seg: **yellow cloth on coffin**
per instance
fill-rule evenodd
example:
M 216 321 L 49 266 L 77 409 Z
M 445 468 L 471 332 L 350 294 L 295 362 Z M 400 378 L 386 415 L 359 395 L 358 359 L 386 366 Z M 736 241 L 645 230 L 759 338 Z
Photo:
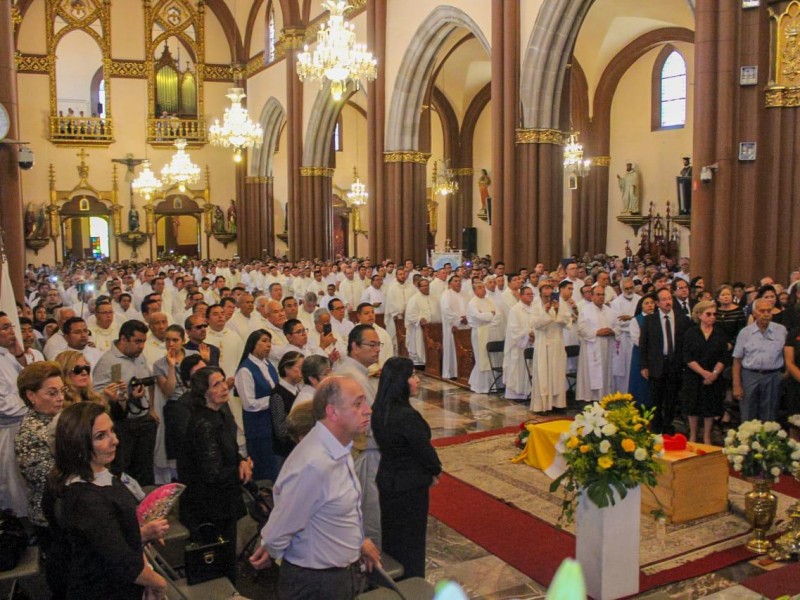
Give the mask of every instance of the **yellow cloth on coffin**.
M 525 425 L 530 433 L 525 448 L 512 462 L 516 463 L 523 462 L 542 471 L 554 480 L 566 470 L 566 464 L 561 453 L 556 450 L 556 446 L 562 434 L 569 430 L 572 421 L 566 420 L 556 420 L 542 423 Z

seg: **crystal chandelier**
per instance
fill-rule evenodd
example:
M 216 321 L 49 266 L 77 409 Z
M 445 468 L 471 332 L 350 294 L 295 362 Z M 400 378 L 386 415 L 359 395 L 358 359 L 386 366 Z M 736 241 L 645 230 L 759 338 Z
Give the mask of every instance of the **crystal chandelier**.
M 326 23 L 322 24 L 317 34 L 317 46 L 312 55 L 307 44 L 298 56 L 297 72 L 301 81 L 312 80 L 319 80 L 321 84 L 327 79 L 331 81 L 331 89 L 334 100 L 340 100 L 349 79 L 353 82 L 355 89 L 359 88 L 359 81 L 362 77 L 369 81 L 374 80 L 377 74 L 376 61 L 365 45 L 356 43 L 353 23 L 344 23 L 344 13 L 352 7 L 346 0 L 324 0 L 321 5 L 330 12 L 330 20 Z
M 142 170 L 135 180 L 131 184 L 134 191 L 142 196 L 144 199 L 149 201 L 154 193 L 162 188 L 162 183 L 154 174 L 150 167 L 150 161 L 146 159 L 142 161 Z
M 591 161 L 583 158 L 583 148 L 582 144 L 578 143 L 578 137 L 579 132 L 575 132 L 570 134 L 568 142 L 564 150 L 564 166 L 565 170 L 568 174 L 573 176 L 584 177 L 589 174 L 591 166 Z
M 368 195 L 365 184 L 361 182 L 358 176 L 357 167 L 354 167 L 353 171 L 354 175 L 354 178 L 350 188 L 346 195 L 352 206 L 356 206 L 358 207 L 366 205 L 368 199 Z
M 195 183 L 199 180 L 201 172 L 200 167 L 193 163 L 190 157 L 185 151 L 187 143 L 186 139 L 176 139 L 174 144 L 177 149 L 172 158 L 170 163 L 164 166 L 161 172 L 162 177 L 165 183 L 169 185 L 173 185 L 177 184 L 181 192 L 185 192 L 187 184 Z
M 456 193 L 460 187 L 454 177 L 453 171 L 446 166 L 446 161 L 443 162 L 444 167 L 444 174 L 440 175 L 438 172 L 438 161 L 435 160 L 432 173 L 433 193 L 436 195 L 447 196 Z
M 232 105 L 225 109 L 223 122 L 221 126 L 218 119 L 209 128 L 209 141 L 214 145 L 225 147 L 234 147 L 234 162 L 242 162 L 242 151 L 247 148 L 261 146 L 263 139 L 263 131 L 260 124 L 252 122 L 247 111 L 240 102 L 246 95 L 242 88 L 229 88 L 226 97 L 230 99 Z

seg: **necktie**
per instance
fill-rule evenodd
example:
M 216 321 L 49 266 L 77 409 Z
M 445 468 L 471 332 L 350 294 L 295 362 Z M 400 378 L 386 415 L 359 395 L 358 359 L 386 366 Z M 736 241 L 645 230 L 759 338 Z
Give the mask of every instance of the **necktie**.
M 674 352 L 673 340 L 672 335 L 672 330 L 670 322 L 669 315 L 665 315 L 665 326 L 667 341 L 667 355 L 670 359 L 673 356 Z
M 686 315 L 686 316 L 690 316 L 688 305 L 688 303 L 684 302 L 682 304 L 683 310 Z

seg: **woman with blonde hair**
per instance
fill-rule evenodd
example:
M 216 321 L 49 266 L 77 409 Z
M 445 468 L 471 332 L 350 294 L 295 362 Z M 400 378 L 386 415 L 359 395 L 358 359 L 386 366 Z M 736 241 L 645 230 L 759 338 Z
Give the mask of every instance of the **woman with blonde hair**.
M 65 384 L 64 397 L 64 407 L 81 402 L 94 402 L 100 404 L 108 411 L 111 402 L 116 402 L 118 390 L 123 384 L 113 383 L 105 388 L 102 395 L 97 393 L 93 388 L 91 377 L 91 367 L 82 353 L 74 350 L 67 350 L 58 354 L 54 360 L 61 366 Z

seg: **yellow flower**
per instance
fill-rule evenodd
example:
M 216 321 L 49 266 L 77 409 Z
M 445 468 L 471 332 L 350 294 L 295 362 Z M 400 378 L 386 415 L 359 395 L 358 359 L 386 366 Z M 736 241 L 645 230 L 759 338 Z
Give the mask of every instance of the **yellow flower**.
M 633 452 L 636 448 L 636 444 L 633 440 L 629 438 L 624 438 L 621 443 L 622 448 L 627 452 Z
M 635 427 L 634 425 L 634 430 L 636 431 L 640 431 L 642 428 L 642 424 L 640 423 L 636 423 Z
M 663 445 L 661 444 L 654 444 L 653 450 L 657 453 L 662 451 L 663 447 Z
M 607 455 L 603 455 L 598 460 L 598 464 L 601 469 L 607 469 L 613 466 L 613 459 Z
M 585 444 L 580 446 L 580 452 L 585 454 L 585 453 L 589 452 L 590 448 L 590 446 Z
M 567 443 L 567 447 L 571 449 L 577 447 L 580 443 L 579 439 L 575 436 L 574 436 L 569 439 Z

